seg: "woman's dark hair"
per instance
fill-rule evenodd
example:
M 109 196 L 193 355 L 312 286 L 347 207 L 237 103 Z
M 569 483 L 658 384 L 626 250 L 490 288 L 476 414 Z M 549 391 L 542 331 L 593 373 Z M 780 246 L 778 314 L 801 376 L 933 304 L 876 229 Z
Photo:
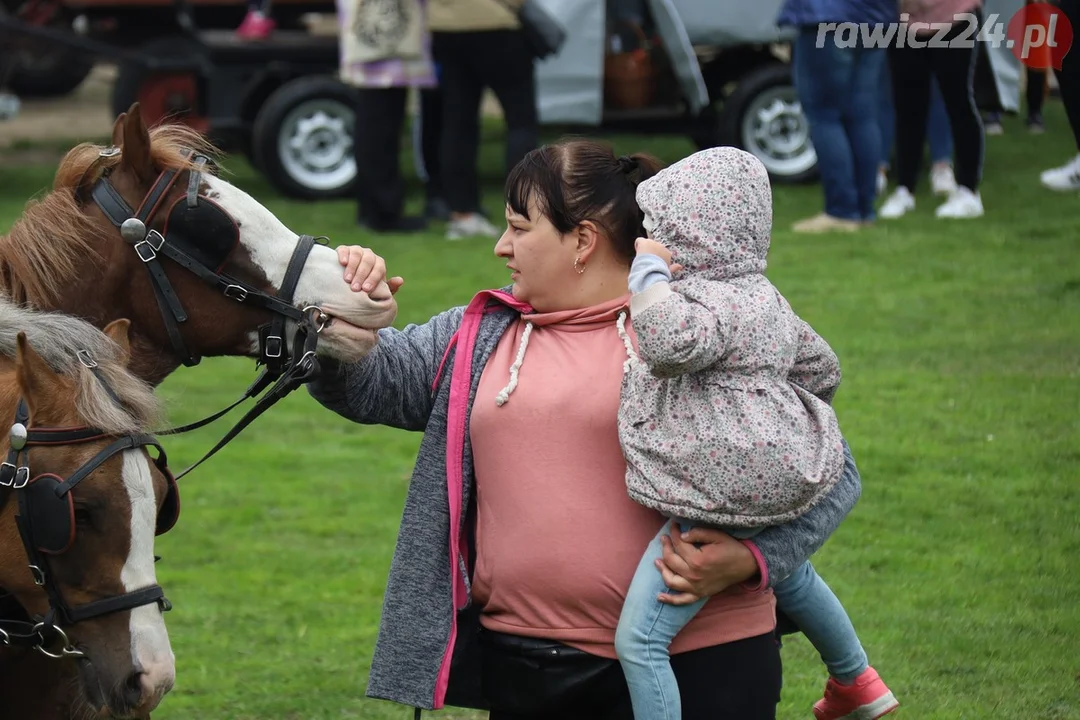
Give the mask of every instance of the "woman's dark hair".
M 506 182 L 506 203 L 513 212 L 535 221 L 528 212 L 529 200 L 534 198 L 538 209 L 561 234 L 568 233 L 584 221 L 592 221 L 610 238 L 620 256 L 631 262 L 635 255 L 634 243 L 637 237 L 644 236 L 643 215 L 636 202 L 636 190 L 639 183 L 656 174 L 661 166 L 658 160 L 647 154 L 638 153 L 617 158 L 609 144 L 591 139 L 568 139 L 530 151 L 510 172 Z

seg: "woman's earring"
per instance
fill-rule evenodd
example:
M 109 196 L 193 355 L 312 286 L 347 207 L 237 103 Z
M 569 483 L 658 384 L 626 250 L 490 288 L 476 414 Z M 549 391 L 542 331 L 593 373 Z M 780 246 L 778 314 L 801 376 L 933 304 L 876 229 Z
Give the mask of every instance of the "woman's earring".
M 585 264 L 581 264 L 579 267 L 580 258 L 576 258 L 574 264 L 574 268 L 578 274 L 583 274 L 585 270 Z

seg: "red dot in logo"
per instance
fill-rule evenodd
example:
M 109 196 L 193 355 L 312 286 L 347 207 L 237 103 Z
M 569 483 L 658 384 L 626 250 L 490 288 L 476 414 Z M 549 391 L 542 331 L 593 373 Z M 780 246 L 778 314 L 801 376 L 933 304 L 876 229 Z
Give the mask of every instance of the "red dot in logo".
M 1065 56 L 1070 50 L 1073 39 L 1073 29 L 1069 20 L 1058 7 L 1047 3 L 1034 3 L 1026 6 L 1013 15 L 1008 24 L 1006 36 L 1009 49 L 1027 67 L 1038 69 L 1046 69 L 1052 67 L 1060 70 Z

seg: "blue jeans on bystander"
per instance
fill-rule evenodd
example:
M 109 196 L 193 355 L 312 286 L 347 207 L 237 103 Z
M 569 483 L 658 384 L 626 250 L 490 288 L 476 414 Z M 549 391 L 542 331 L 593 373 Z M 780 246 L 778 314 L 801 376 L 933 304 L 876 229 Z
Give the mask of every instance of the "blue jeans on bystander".
M 817 26 L 801 28 L 793 44 L 793 80 L 803 112 L 809 124 L 811 140 L 816 150 L 825 198 L 825 212 L 831 216 L 848 220 L 869 221 L 875 218 L 876 180 L 881 155 L 881 132 L 876 110 L 880 104 L 880 84 L 886 56 L 883 48 L 840 47 L 831 31 L 821 43 Z

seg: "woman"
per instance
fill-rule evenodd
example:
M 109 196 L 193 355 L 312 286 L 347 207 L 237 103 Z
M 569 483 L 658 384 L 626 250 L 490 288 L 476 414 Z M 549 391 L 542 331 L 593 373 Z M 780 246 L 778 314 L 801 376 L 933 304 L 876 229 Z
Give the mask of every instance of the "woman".
M 828 30 L 826 24 L 880 25 L 895 22 L 897 15 L 895 0 L 866 0 L 856 3 L 845 0 L 786 0 L 777 19 L 777 25 L 797 27 L 792 49 L 793 78 L 799 101 L 809 125 L 811 139 L 817 154 L 824 195 L 824 212 L 795 224 L 793 229 L 798 232 L 854 231 L 874 220 L 881 138 L 875 111 L 879 102 L 881 73 L 885 58 L 884 49 L 866 45 L 859 40 L 861 33 L 852 31 L 854 26 Z
M 930 97 L 930 78 L 936 79 L 945 103 L 953 138 L 956 189 L 934 213 L 940 218 L 973 218 L 982 216 L 984 212 L 979 190 L 984 154 L 984 129 L 975 100 L 974 80 L 977 51 L 970 43 L 959 42 L 943 45 L 950 40 L 975 37 L 968 20 L 955 21 L 956 15 L 969 14 L 981 24 L 981 0 L 901 0 L 901 11 L 909 14 L 908 26 L 916 37 L 916 42 L 893 43 L 888 50 L 893 83 L 896 125 L 897 188 L 880 208 L 882 218 L 898 218 L 916 207 L 914 196 L 920 171 Z M 924 45 L 930 38 L 936 42 L 932 47 Z M 943 36 L 939 29 L 944 26 L 950 28 Z
M 516 12 L 524 0 L 430 0 L 430 21 L 434 57 L 440 68 L 440 85 L 444 100 L 442 135 L 453 140 L 442 145 L 442 182 L 450 212 L 446 238 L 451 241 L 475 236 L 498 237 L 499 231 L 480 211 L 480 184 L 478 176 L 481 106 L 484 90 L 489 87 L 498 99 L 507 128 L 505 155 L 507 172 L 538 144 L 538 120 L 534 60 Z
M 507 181 L 507 229 L 494 247 L 507 262 L 513 284 L 507 291 L 481 291 L 467 307 L 452 308 L 423 324 L 369 333 L 371 352 L 362 362 L 328 370 L 307 387 L 319 402 L 350 420 L 424 432 L 388 581 L 367 694 L 429 710 L 447 704 L 491 709 L 491 720 L 559 719 L 630 720 L 633 711 L 613 646 L 620 610 L 642 551 L 664 522 L 664 517 L 629 500 L 616 424 L 623 365 L 634 334 L 626 321 L 629 270 L 637 237 L 645 234 L 634 193 L 638 183 L 655 172 L 656 164 L 646 156 L 616 158 L 606 145 L 583 139 L 538 148 L 515 167 Z M 842 520 L 860 495 L 858 471 L 848 453 L 844 477 L 817 507 L 795 522 L 767 530 L 748 542 L 702 528 L 666 541 L 661 573 L 674 605 L 712 596 L 672 645 L 672 664 L 681 689 L 685 718 L 774 719 L 782 682 L 771 585 L 807 560 Z M 362 248 L 339 248 L 347 283 L 375 283 L 385 274 L 382 260 Z
M 944 101 L 936 81 L 932 79 L 930 101 L 927 123 L 927 137 L 931 162 L 930 177 L 932 192 L 936 195 L 948 196 L 957 189 L 952 166 L 952 136 Z M 881 102 L 879 109 L 879 120 L 882 138 L 882 160 L 879 168 L 878 193 L 882 195 L 888 186 L 887 173 L 890 167 L 894 148 L 895 112 L 890 68 L 886 62 L 883 67 Z
M 416 0 L 383 8 L 356 0 L 337 0 L 340 44 L 340 75 L 343 82 L 356 88 L 354 112 L 353 149 L 356 168 L 357 225 L 372 232 L 403 234 L 423 231 L 427 224 L 425 217 L 404 215 L 405 184 L 400 169 L 400 150 L 410 88 L 435 89 L 437 82 L 430 46 L 431 41 L 426 25 L 427 0 Z M 390 33 L 398 44 L 388 48 L 386 37 Z

